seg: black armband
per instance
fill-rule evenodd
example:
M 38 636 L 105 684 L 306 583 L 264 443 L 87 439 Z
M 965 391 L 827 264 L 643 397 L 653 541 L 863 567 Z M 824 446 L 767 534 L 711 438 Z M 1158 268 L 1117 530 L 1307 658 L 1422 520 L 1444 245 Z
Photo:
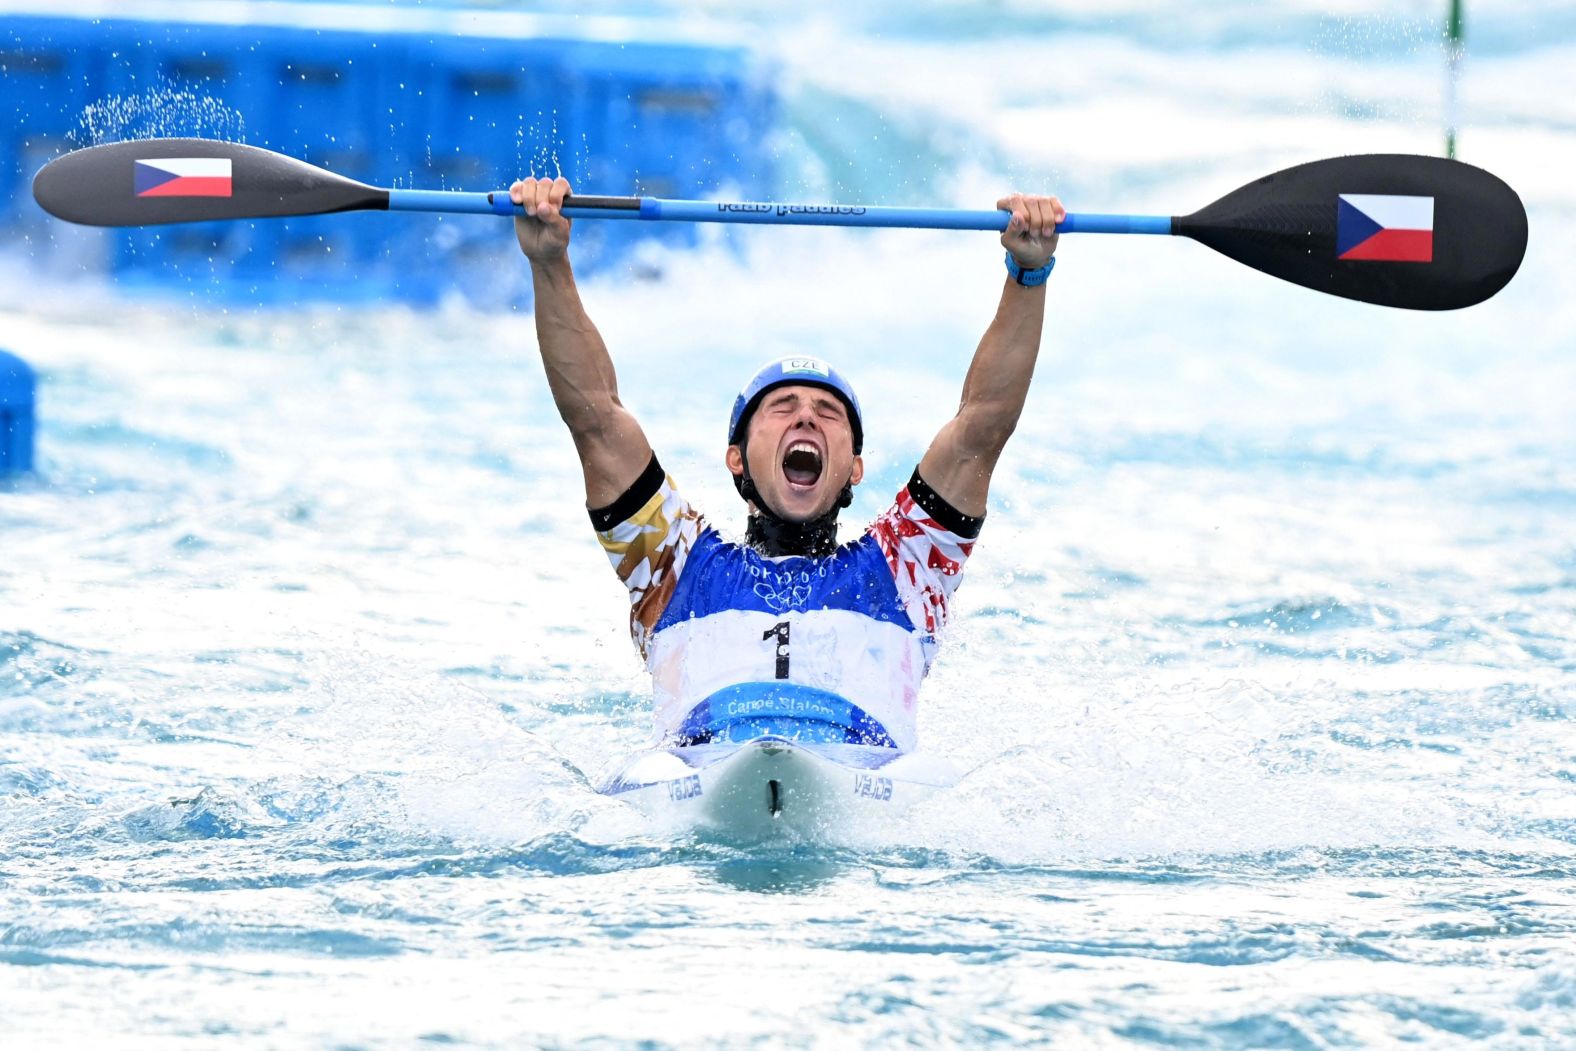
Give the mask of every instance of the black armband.
M 632 485 L 612 503 L 604 507 L 589 509 L 590 518 L 596 531 L 604 532 L 632 516 L 654 496 L 658 493 L 665 478 L 665 474 L 654 452 L 648 465 Z
M 954 534 L 965 539 L 973 539 L 979 535 L 985 516 L 972 516 L 962 513 L 949 503 L 927 483 L 921 477 L 916 467 L 907 487 L 910 495 L 918 506 L 922 509 L 936 522 Z

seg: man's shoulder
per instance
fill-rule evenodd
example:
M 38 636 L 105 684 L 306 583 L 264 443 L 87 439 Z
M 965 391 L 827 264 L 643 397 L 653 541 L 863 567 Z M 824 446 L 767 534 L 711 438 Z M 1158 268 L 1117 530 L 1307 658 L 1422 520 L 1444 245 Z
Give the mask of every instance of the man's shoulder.
M 971 546 L 981 532 L 985 515 L 971 516 L 958 510 L 924 480 L 916 469 L 907 484 L 899 489 L 891 505 L 870 524 L 869 531 L 879 537 L 889 530 L 907 536 L 922 534 L 955 538 L 958 542 Z
M 654 454 L 642 474 L 612 504 L 587 509 L 593 528 L 604 544 L 655 533 L 660 535 L 683 534 L 692 538 L 706 527 L 705 519 L 683 495 L 671 477 L 665 473 Z

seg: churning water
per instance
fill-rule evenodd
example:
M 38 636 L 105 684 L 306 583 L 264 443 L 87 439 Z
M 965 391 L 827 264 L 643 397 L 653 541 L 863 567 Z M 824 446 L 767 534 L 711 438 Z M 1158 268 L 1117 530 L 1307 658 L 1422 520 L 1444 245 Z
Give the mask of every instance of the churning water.
M 135 301 L 13 273 L 0 310 L 0 341 L 41 368 L 40 474 L 0 488 L 0 1029 L 7 1047 L 96 1038 L 153 1046 L 311 1046 L 1022 1043 L 1112 1047 L 1554 1046 L 1576 1040 L 1576 657 L 1576 191 L 1576 17 L 1527 2 L 1475 16 L 1463 153 L 1522 190 L 1533 228 L 1524 271 L 1496 300 L 1456 315 L 1390 312 L 1281 285 L 1186 242 L 1085 236 L 1064 238 L 1036 388 L 995 483 L 992 512 L 958 598 L 962 616 L 927 687 L 921 737 L 971 772 L 957 790 L 890 827 L 848 829 L 831 844 L 744 849 L 656 830 L 587 782 L 646 739 L 646 687 L 625 630 L 625 596 L 588 531 L 574 455 L 547 396 L 528 315 Z M 1168 4 L 1122 3 L 1098 19 L 1039 4 L 875 5 L 859 13 L 716 9 L 778 57 L 787 95 L 784 197 L 981 206 L 1009 186 L 1056 189 L 1076 211 L 1186 212 L 1271 169 L 1343 151 L 1437 152 L 1440 73 L 1432 4 L 1315 4 L 1216 4 L 1179 24 Z M 845 522 L 883 508 L 950 411 L 1001 282 L 1000 250 L 988 235 L 759 230 L 663 262 L 661 281 L 609 272 L 584 290 L 619 364 L 625 396 L 679 483 L 715 521 L 743 520 L 721 463 L 725 411 L 742 376 L 775 351 L 815 349 L 845 366 L 865 392 L 871 472 Z

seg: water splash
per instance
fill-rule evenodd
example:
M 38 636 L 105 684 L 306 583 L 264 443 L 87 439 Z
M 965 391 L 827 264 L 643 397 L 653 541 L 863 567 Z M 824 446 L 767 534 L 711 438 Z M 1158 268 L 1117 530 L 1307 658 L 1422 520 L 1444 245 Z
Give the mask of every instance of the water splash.
M 112 95 L 86 106 L 69 139 L 78 147 L 95 146 L 111 142 L 150 138 L 201 137 L 244 143 L 246 139 L 245 119 L 241 112 L 218 98 L 184 88 L 165 78 L 150 90 L 133 95 Z
M 535 178 L 549 177 L 554 178 L 565 177 L 576 183 L 583 177 L 587 169 L 588 153 L 583 133 L 579 148 L 573 148 L 559 126 L 558 111 L 554 110 L 538 111 L 529 121 L 526 113 L 519 114 L 516 136 L 516 163 L 522 173 Z

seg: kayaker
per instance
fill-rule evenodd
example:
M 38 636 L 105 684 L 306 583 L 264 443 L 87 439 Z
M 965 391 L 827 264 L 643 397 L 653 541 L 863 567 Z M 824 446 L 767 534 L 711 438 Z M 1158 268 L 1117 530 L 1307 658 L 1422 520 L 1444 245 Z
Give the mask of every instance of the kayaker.
M 583 467 L 588 509 L 599 540 L 631 595 L 631 632 L 654 680 L 656 732 L 667 745 L 750 739 L 768 732 L 803 740 L 846 741 L 909 750 L 916 744 L 916 697 L 949 614 L 949 601 L 984 520 L 991 473 L 1021 414 L 1041 340 L 1046 292 L 1064 208 L 1056 197 L 1013 194 L 997 202 L 1013 216 L 1002 239 L 1008 271 L 996 316 L 982 338 L 965 378 L 959 411 L 942 425 L 907 484 L 858 539 L 837 545 L 837 516 L 863 478 L 863 421 L 857 395 L 843 374 L 812 353 L 774 361 L 749 378 L 733 405 L 724 461 L 749 509 L 743 543 L 726 540 L 690 505 L 661 467 L 640 425 L 619 399 L 612 358 L 579 298 L 567 253 L 572 225 L 559 211 L 571 186 L 563 178 L 519 180 L 510 189 L 511 200 L 525 208 L 514 229 L 532 269 L 537 335 L 550 389 Z

